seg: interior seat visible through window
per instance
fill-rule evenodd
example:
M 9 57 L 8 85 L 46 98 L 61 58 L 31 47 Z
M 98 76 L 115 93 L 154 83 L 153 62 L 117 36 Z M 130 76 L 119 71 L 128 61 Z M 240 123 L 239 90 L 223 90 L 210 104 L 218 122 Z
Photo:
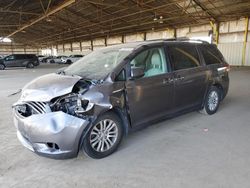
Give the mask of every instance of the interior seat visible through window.
M 144 73 L 145 73 L 144 77 L 149 77 L 166 73 L 167 71 L 167 67 L 166 60 L 163 48 L 153 48 L 144 51 L 138 54 L 131 62 L 131 67 L 140 67 L 144 69 Z

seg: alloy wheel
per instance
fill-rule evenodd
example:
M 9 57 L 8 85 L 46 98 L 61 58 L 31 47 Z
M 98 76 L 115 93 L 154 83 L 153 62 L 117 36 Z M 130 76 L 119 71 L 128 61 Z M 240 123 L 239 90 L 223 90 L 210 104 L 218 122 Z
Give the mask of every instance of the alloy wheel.
M 208 100 L 208 107 L 210 111 L 214 111 L 217 107 L 219 102 L 219 96 L 217 92 L 216 91 L 212 91 L 209 95 Z
M 4 70 L 5 66 L 4 68 L 4 65 L 0 64 L 0 70 Z
M 98 152 L 104 152 L 108 150 L 114 146 L 118 137 L 118 129 L 117 124 L 113 121 L 109 119 L 105 119 L 100 121 L 92 128 L 90 135 L 90 144 L 93 149 Z

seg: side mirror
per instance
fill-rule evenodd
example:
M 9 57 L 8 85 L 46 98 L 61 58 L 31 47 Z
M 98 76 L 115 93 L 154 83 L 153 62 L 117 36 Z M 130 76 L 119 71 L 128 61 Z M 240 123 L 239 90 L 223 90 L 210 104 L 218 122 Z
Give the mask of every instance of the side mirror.
M 144 69 L 141 67 L 132 67 L 131 70 L 131 77 L 132 79 L 137 78 L 139 78 L 144 76 Z

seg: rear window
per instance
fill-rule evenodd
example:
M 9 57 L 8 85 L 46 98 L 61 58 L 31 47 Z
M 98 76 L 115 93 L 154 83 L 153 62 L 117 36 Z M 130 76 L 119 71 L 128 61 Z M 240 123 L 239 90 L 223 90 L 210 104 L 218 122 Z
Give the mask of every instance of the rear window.
M 216 64 L 220 64 L 224 62 L 224 59 L 222 55 L 219 51 L 216 46 L 211 45 L 209 46 L 202 46 L 201 48 L 201 52 L 204 58 L 205 62 L 207 65 Z
M 177 46 L 171 46 L 169 49 L 169 53 L 171 60 L 171 65 L 173 70 L 178 70 L 192 68 L 200 66 L 199 57 L 195 46 L 191 45 L 179 45 Z

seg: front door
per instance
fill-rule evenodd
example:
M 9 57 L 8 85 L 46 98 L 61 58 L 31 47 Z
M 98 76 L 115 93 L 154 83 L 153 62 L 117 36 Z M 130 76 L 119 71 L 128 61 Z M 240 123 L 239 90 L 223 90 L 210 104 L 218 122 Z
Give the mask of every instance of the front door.
M 16 60 L 15 55 L 10 55 L 4 58 L 4 62 L 7 68 L 8 67 L 13 67 L 18 66 L 16 64 Z
M 133 126 L 141 125 L 153 120 L 160 118 L 168 113 L 172 110 L 173 104 L 173 91 L 174 86 L 173 79 L 173 73 L 170 73 L 167 64 L 165 55 L 165 51 L 163 47 L 155 47 L 139 52 L 136 56 L 130 63 L 130 67 L 143 67 L 145 75 L 143 77 L 135 79 L 131 79 L 126 82 L 126 86 L 127 98 L 130 116 Z

